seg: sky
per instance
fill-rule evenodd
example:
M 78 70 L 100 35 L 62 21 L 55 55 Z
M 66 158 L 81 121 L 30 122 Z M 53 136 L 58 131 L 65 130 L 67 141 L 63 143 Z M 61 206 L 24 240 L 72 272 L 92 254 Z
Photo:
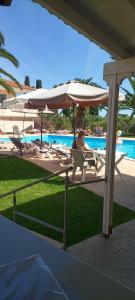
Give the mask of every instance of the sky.
M 86 79 L 92 77 L 95 82 L 106 88 L 106 83 L 103 79 L 103 67 L 106 62 L 112 62 L 111 55 L 99 47 L 59 19 L 55 16 L 51 14 L 45 9 L 30 0 L 12 0 L 12 5 L 9 7 L 0 7 L 0 16 L 1 24 L 0 29 L 5 37 L 5 43 L 6 49 L 16 56 L 20 63 L 19 68 L 15 68 L 11 63 L 1 58 L 1 66 L 15 77 L 23 84 L 26 75 L 30 76 L 30 82 L 34 87 L 37 79 L 41 79 L 44 88 L 52 88 L 54 84 L 63 83 L 77 77 Z M 125 87 L 129 89 L 129 84 L 125 80 Z

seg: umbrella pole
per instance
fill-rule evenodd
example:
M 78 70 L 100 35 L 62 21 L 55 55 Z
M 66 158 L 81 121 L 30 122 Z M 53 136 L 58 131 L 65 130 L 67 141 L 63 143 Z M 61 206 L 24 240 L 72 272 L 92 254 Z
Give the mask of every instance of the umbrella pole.
M 42 132 L 43 126 L 43 121 L 42 116 L 42 112 L 41 110 L 40 119 L 41 123 L 40 124 L 41 130 L 40 128 L 41 132 L 41 144 L 40 148 L 42 151 L 42 140 L 43 130 Z
M 73 102 L 73 128 L 74 140 L 75 142 L 76 132 L 75 119 L 75 109 L 74 100 Z
M 23 123 L 23 138 L 24 136 L 24 130 L 25 118 L 25 113 L 24 111 Z

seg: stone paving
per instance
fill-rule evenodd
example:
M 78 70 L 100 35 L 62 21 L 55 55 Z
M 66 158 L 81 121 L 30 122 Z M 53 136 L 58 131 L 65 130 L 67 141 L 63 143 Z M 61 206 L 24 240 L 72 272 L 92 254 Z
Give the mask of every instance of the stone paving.
M 68 248 L 68 252 L 75 256 L 88 265 L 91 265 L 102 271 L 114 279 L 131 288 L 135 290 L 135 220 L 126 223 L 121 225 L 115 228 L 112 235 L 109 239 L 105 239 L 102 235 L 98 235 L 88 239 L 82 242 Z

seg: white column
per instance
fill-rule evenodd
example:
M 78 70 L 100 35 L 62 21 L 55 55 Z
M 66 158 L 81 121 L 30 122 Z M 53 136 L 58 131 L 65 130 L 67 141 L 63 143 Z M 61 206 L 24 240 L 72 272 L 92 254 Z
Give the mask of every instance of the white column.
M 114 181 L 114 175 L 115 157 L 116 135 L 117 116 L 118 98 L 119 86 L 125 78 L 132 77 L 135 72 L 135 56 L 130 58 L 119 61 L 108 63 L 104 65 L 104 78 L 109 86 L 109 98 L 108 109 L 109 107 L 108 115 L 108 119 L 107 130 L 108 134 L 107 139 L 107 150 L 106 167 L 105 172 L 106 178 L 105 191 L 103 211 L 103 234 L 107 236 L 112 232 L 112 221 L 113 203 Z
M 105 191 L 104 199 L 103 212 L 103 232 L 107 237 L 112 231 L 112 215 L 113 203 L 114 181 L 114 177 L 115 157 L 116 135 L 117 118 L 118 98 L 119 90 L 119 86 L 117 82 L 117 76 L 115 75 L 111 75 L 113 76 L 108 76 L 105 78 L 109 86 L 109 93 L 108 114 L 107 135 L 106 156 L 106 163 L 105 174 L 106 178 Z

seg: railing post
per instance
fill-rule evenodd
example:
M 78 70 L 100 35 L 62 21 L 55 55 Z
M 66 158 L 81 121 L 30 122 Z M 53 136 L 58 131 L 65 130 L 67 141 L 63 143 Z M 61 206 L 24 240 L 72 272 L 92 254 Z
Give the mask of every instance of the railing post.
M 16 222 L 16 217 L 15 213 L 16 207 L 16 193 L 14 191 L 13 196 L 13 221 Z
M 63 241 L 63 248 L 66 252 L 67 248 L 67 231 L 68 215 L 68 182 L 69 184 L 68 170 L 66 171 L 65 182 L 65 190 L 64 205 L 64 226 Z

